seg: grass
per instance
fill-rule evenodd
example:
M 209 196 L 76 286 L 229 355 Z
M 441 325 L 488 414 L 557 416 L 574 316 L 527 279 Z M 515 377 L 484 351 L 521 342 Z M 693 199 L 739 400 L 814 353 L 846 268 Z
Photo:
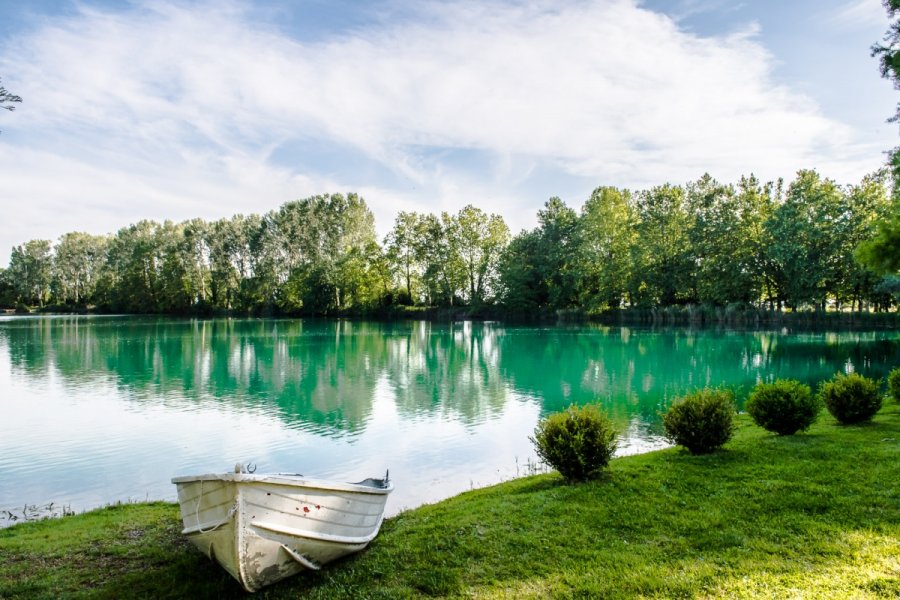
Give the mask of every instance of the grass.
M 587 484 L 566 485 L 558 474 L 538 475 L 463 494 L 443 502 L 408 511 L 386 521 L 379 537 L 362 553 L 332 564 L 319 573 L 305 573 L 258 592 L 258 598 L 407 598 L 430 597 L 501 598 L 555 597 L 576 598 L 899 598 L 900 589 L 900 405 L 889 402 L 869 425 L 840 426 L 824 412 L 807 433 L 775 437 L 741 416 L 734 439 L 716 454 L 697 457 L 677 448 L 613 460 L 604 478 Z M 112 507 L 72 517 L 18 525 L 0 531 L 0 598 L 236 598 L 245 596 L 235 581 L 181 538 L 177 507 L 163 502 Z

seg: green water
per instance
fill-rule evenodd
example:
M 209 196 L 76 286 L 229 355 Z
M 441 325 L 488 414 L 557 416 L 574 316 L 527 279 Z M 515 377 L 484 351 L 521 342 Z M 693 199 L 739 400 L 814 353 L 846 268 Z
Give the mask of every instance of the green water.
M 540 327 L 487 323 L 371 322 L 320 320 L 183 320 L 122 317 L 0 318 L 0 465 L 6 482 L 0 489 L 0 510 L 53 501 L 81 509 L 125 499 L 174 498 L 171 476 L 224 470 L 238 461 L 255 462 L 262 471 L 287 471 L 351 481 L 379 474 L 389 467 L 397 487 L 389 512 L 525 473 L 534 456 L 528 437 L 540 416 L 573 403 L 601 402 L 623 431 L 620 453 L 639 452 L 663 446 L 658 416 L 678 394 L 695 387 L 723 384 L 735 390 L 739 403 L 757 381 L 789 376 L 813 384 L 839 371 L 856 371 L 879 378 L 900 363 L 900 334 L 893 332 L 816 333 L 660 330 L 590 326 Z

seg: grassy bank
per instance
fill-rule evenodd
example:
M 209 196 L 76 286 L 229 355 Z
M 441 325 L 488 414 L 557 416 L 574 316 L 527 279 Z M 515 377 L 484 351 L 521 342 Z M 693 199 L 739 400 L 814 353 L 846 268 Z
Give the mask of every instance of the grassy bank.
M 867 426 L 839 426 L 825 413 L 808 433 L 781 438 L 763 431 L 741 416 L 735 439 L 721 453 L 697 457 L 676 449 L 614 460 L 604 480 L 571 487 L 554 474 L 531 477 L 472 492 L 390 518 L 367 551 L 326 567 L 322 572 L 302 574 L 254 595 L 261 598 L 548 597 L 742 597 L 865 598 L 900 597 L 900 406 L 891 403 Z M 182 539 L 177 508 L 164 502 L 113 507 L 63 519 L 23 524 L 0 531 L 0 598 L 154 597 L 227 598 L 244 596 L 237 583 Z M 425 484 L 397 480 L 396 485 Z

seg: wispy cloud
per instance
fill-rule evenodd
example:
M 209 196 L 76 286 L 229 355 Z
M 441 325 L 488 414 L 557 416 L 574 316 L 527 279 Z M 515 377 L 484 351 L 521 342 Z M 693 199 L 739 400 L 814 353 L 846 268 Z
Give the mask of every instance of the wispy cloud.
M 880 0 L 848 0 L 839 5 L 836 9 L 827 14 L 822 18 L 834 26 L 842 28 L 866 28 L 879 27 L 886 30 L 888 24 L 887 13 Z
M 798 168 L 816 166 L 830 176 L 855 178 L 879 163 L 878 148 L 856 138 L 853 130 L 821 114 L 814 101 L 772 81 L 772 59 L 753 29 L 722 37 L 699 37 L 681 30 L 674 20 L 642 8 L 633 0 L 599 2 L 425 3 L 409 18 L 309 42 L 258 20 L 252 6 L 240 3 L 193 5 L 147 2 L 119 12 L 85 6 L 73 17 L 52 19 L 13 40 L 0 57 L 0 73 L 26 100 L 0 138 L 0 151 L 16 158 L 0 163 L 0 177 L 8 204 L 23 207 L 16 224 L 0 223 L 0 252 L 31 237 L 54 237 L 74 229 L 111 230 L 140 218 L 215 217 L 268 210 L 291 198 L 333 190 L 362 190 L 385 230 L 398 208 L 454 210 L 470 202 L 503 213 L 514 227 L 528 225 L 546 196 L 528 196 L 538 176 L 559 181 L 560 192 L 603 184 L 636 186 L 692 179 L 707 171 L 726 181 L 754 170 L 766 177 L 789 176 Z M 348 168 L 340 149 L 362 158 Z M 461 156 L 484 158 L 475 170 Z M 303 147 L 286 157 L 284 148 Z
M 672 0 L 669 2 L 670 10 L 670 14 L 678 21 L 698 15 L 712 13 L 724 13 L 740 11 L 747 3 L 734 0 Z

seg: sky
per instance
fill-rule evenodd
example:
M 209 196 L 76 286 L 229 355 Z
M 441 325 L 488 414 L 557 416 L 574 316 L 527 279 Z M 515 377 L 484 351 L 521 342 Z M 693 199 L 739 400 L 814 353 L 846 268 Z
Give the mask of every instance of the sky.
M 853 184 L 884 164 L 884 151 L 898 144 L 898 125 L 888 123 L 900 96 L 880 75 L 869 48 L 882 38 L 890 22 L 879 0 L 587 0 L 481 1 L 218 0 L 182 2 L 171 0 L 0 0 L 0 84 L 24 99 L 14 112 L 0 111 L 0 265 L 13 247 L 31 239 L 56 240 L 66 232 L 110 233 L 142 219 L 216 219 L 277 209 L 282 203 L 323 193 L 360 193 L 374 214 L 380 237 L 389 232 L 398 211 L 456 212 L 468 204 L 502 215 L 514 233 L 535 226 L 537 212 L 552 195 L 578 209 L 597 186 L 606 185 L 635 189 L 692 181 L 707 173 L 727 184 L 752 173 L 763 180 L 792 179 L 798 169 L 812 168 L 841 184 Z

